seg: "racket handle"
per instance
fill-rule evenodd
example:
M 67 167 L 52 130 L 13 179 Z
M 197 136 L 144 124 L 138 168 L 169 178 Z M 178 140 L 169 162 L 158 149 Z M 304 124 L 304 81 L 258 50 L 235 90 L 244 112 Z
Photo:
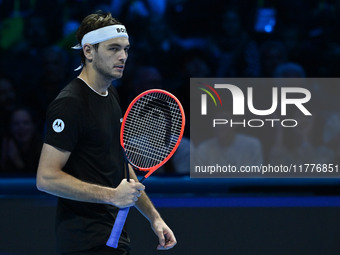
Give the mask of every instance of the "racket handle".
M 130 207 L 125 208 L 121 209 L 120 209 L 118 213 L 113 227 L 109 238 L 106 244 L 106 245 L 110 247 L 117 248 L 118 246 L 118 242 L 128 214 L 129 212 Z

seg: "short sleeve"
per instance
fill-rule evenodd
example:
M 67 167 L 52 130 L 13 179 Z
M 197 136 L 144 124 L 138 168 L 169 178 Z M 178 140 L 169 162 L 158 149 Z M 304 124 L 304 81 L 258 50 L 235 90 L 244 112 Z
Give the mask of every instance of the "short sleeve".
M 46 132 L 45 143 L 58 148 L 68 151 L 72 152 L 76 145 L 81 131 L 81 113 L 80 109 L 79 104 L 74 98 L 70 97 L 65 97 L 54 100 L 49 106 L 47 111 L 46 122 Z

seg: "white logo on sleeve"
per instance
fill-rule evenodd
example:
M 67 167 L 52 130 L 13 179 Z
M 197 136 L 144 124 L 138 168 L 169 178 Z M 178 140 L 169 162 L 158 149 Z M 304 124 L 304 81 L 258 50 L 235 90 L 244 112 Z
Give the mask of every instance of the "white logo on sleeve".
M 56 119 L 53 123 L 52 126 L 53 130 L 58 133 L 62 132 L 63 131 L 65 126 L 64 122 L 60 119 Z

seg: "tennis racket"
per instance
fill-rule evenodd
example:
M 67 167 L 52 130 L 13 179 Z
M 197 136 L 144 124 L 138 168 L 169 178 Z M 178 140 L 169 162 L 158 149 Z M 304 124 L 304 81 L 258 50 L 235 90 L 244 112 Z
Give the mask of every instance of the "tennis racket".
M 140 181 L 141 182 L 148 178 L 151 174 L 168 161 L 175 152 L 179 145 L 183 135 L 185 123 L 185 116 L 183 108 L 178 99 L 173 95 L 166 91 L 158 89 L 153 89 L 144 92 L 135 98 L 130 104 L 123 118 L 120 134 L 120 140 L 127 162 L 135 169 L 148 172 Z M 117 249 L 119 239 L 129 211 L 129 207 L 119 210 L 110 236 L 106 245 Z

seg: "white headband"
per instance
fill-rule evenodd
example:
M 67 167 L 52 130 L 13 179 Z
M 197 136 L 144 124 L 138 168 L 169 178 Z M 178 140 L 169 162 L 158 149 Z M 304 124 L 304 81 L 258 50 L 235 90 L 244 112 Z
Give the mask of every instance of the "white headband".
M 111 39 L 119 37 L 124 37 L 128 38 L 128 35 L 126 29 L 124 25 L 113 25 L 109 26 L 106 26 L 93 31 L 89 32 L 83 36 L 83 38 L 81 42 L 81 44 L 77 44 L 76 46 L 72 47 L 72 49 L 78 49 L 76 50 L 82 49 L 83 46 L 87 43 L 91 44 L 95 44 Z

